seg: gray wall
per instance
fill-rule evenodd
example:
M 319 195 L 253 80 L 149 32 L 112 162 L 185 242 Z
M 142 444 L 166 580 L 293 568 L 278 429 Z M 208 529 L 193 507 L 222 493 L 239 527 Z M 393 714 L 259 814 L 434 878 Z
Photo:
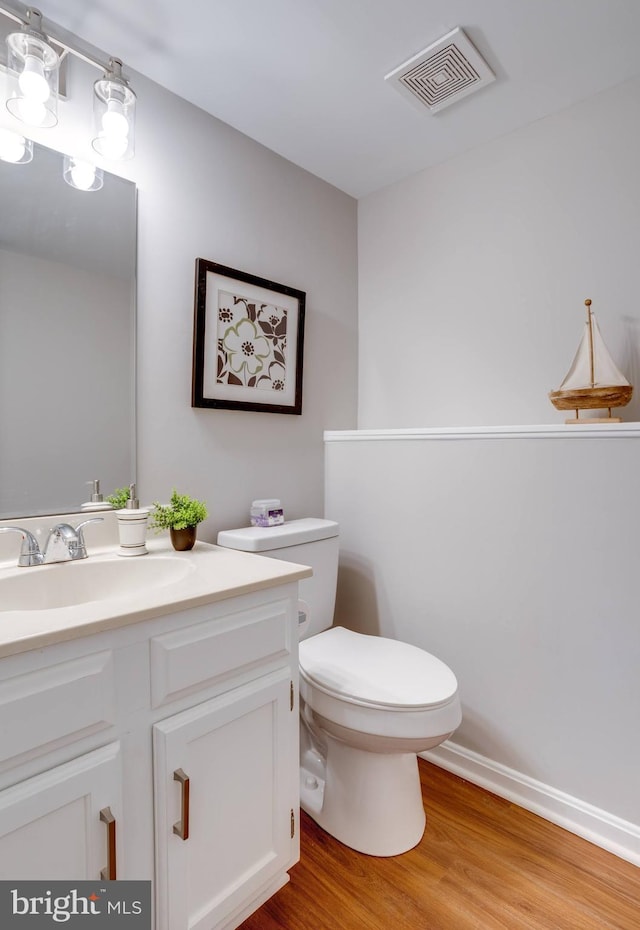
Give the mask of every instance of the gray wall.
M 359 201 L 359 427 L 488 425 L 530 423 L 563 423 L 564 417 L 551 406 L 546 394 L 559 386 L 572 361 L 585 320 L 584 298 L 591 298 L 607 347 L 629 380 L 639 385 L 635 398 L 622 414 L 625 420 L 640 420 L 640 306 L 636 298 L 636 267 L 640 246 L 640 187 L 636 154 L 640 146 L 640 80 L 631 81 Z
M 356 201 L 152 84 L 141 84 L 139 166 L 139 268 L 140 338 L 139 419 L 141 485 L 145 496 L 163 495 L 175 483 L 211 503 L 210 539 L 215 529 L 246 524 L 252 498 L 280 497 L 288 517 L 323 513 L 323 429 L 338 423 L 355 425 L 357 384 Z M 194 260 L 198 255 L 307 292 L 302 416 L 191 409 L 190 403 Z
M 105 163 L 104 167 L 136 182 L 139 192 L 138 287 L 138 483 L 142 502 L 167 499 L 173 486 L 207 501 L 211 516 L 201 529 L 201 538 L 214 542 L 218 529 L 246 524 L 252 498 L 281 497 L 287 517 L 323 513 L 323 429 L 355 426 L 357 386 L 357 222 L 356 201 L 158 86 L 128 71 L 138 96 L 138 125 L 135 160 L 122 165 Z M 302 416 L 194 409 L 190 405 L 195 258 L 203 257 L 307 292 Z M 96 71 L 73 58 L 69 63 L 69 100 L 60 104 L 58 128 L 34 133 L 35 140 L 64 152 L 88 153 L 92 122 L 90 90 Z M 9 125 L 9 117 L 0 113 L 0 124 Z

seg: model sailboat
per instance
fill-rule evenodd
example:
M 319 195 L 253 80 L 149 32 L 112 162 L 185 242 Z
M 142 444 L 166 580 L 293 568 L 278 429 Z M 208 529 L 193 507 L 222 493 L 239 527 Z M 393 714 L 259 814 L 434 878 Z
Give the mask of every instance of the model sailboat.
M 575 410 L 576 418 L 567 419 L 565 423 L 585 423 L 620 422 L 620 418 L 611 417 L 611 408 L 626 405 L 631 399 L 633 388 L 614 363 L 605 345 L 593 312 L 591 308 L 591 299 L 584 302 L 587 309 L 587 318 L 583 335 L 571 367 L 558 390 L 549 392 L 549 399 L 558 410 Z M 583 409 L 608 409 L 608 418 L 580 418 L 579 411 Z

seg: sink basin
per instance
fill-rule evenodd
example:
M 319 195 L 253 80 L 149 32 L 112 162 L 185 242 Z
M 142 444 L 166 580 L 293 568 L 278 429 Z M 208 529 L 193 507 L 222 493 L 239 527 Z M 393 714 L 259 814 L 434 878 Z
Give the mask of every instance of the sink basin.
M 193 569 L 189 561 L 173 556 L 144 556 L 133 559 L 117 558 L 105 560 L 92 559 L 20 569 L 0 578 L 0 611 L 35 611 L 74 606 L 90 602 L 122 597 L 131 594 L 166 586 L 183 580 Z

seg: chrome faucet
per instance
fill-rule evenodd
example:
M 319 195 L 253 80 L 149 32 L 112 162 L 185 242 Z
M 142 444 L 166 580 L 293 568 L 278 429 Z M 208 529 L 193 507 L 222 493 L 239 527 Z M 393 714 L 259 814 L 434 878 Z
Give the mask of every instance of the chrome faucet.
M 34 535 L 29 531 L 19 527 L 14 526 L 0 527 L 0 533 L 9 532 L 16 532 L 22 534 L 22 541 L 20 553 L 18 560 L 18 567 L 31 567 L 37 565 L 43 564 L 43 556 L 39 548 L 38 542 Z
M 42 558 L 43 564 L 88 558 L 83 531 L 85 526 L 91 523 L 103 522 L 103 518 L 97 517 L 82 522 L 75 528 L 66 523 L 60 523 L 51 528 L 46 542 Z
M 60 523 L 50 529 L 43 553 L 40 549 L 37 539 L 31 532 L 23 528 L 14 526 L 0 527 L 0 533 L 7 532 L 16 532 L 22 534 L 22 543 L 18 563 L 18 567 L 27 567 L 64 561 L 75 560 L 87 558 L 87 553 L 83 530 L 85 526 L 91 523 L 103 522 L 103 518 L 97 517 L 84 521 L 74 528 L 66 523 Z

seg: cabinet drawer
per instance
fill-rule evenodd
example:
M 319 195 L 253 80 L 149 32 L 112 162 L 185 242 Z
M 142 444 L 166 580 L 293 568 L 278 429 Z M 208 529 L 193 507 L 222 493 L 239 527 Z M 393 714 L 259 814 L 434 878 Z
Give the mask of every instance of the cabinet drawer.
M 0 681 L 0 761 L 5 761 L 36 749 L 41 753 L 52 748 L 52 742 L 60 745 L 109 727 L 115 723 L 116 710 L 113 653 L 108 650 L 9 678 Z
M 292 602 L 285 598 L 259 607 L 217 617 L 177 631 L 156 636 L 150 641 L 151 659 L 151 698 L 153 707 L 157 707 L 197 690 L 212 685 L 228 676 L 240 674 L 246 669 L 257 664 L 281 658 L 283 662 L 288 661 L 292 647 Z

